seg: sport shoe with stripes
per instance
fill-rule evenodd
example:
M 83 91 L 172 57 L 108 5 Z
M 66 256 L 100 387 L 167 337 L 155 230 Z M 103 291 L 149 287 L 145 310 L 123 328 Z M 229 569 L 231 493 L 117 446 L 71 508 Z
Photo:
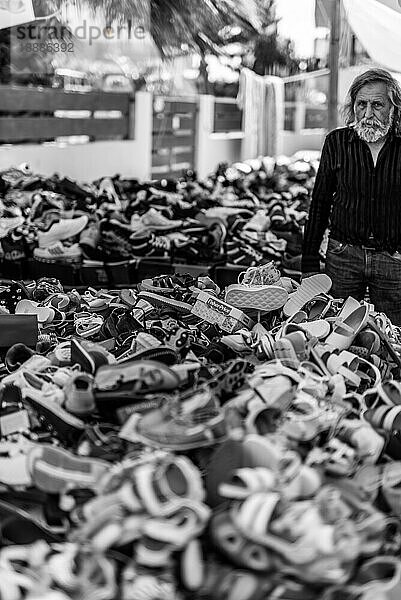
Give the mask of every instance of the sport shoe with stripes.
M 42 261 L 51 262 L 78 262 L 81 260 L 82 252 L 80 247 L 77 243 L 70 246 L 65 246 L 62 242 L 58 242 L 55 244 L 46 248 L 36 248 L 33 253 L 34 258 Z

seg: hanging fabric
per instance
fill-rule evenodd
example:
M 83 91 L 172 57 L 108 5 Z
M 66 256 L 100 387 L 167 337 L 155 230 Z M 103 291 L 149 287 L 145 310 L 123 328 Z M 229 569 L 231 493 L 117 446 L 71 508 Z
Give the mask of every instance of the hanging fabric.
M 401 11 L 388 7 L 389 1 L 385 5 L 382 1 L 374 0 L 343 0 L 348 21 L 357 38 L 368 53 L 372 60 L 390 70 L 400 72 L 401 68 Z
M 237 103 L 243 111 L 243 123 L 244 135 L 241 156 L 242 160 L 252 159 L 258 156 L 275 156 L 280 153 L 279 138 L 284 125 L 284 84 L 282 78 L 271 76 L 259 76 L 249 69 L 243 68 L 240 75 Z
M 33 5 L 33 0 L 0 0 L 0 29 L 3 29 L 31 22 L 35 20 L 35 15 Z

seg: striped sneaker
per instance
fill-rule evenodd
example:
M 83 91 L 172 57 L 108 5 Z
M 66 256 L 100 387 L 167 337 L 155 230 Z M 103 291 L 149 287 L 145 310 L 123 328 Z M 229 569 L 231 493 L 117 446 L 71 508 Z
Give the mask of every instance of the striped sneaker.
M 58 242 L 55 244 L 46 248 L 36 248 L 33 253 L 34 258 L 41 261 L 52 262 L 78 262 L 81 260 L 82 252 L 80 247 L 77 243 L 70 246 L 65 246 L 62 242 Z
M 263 259 L 263 255 L 251 247 L 251 246 L 236 238 L 233 238 L 233 240 L 226 243 L 227 266 L 237 266 L 252 267 L 261 263 Z

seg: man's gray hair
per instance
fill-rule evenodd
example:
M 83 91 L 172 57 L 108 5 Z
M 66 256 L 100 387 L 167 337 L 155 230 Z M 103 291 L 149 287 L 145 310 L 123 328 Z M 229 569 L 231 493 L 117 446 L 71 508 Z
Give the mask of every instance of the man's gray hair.
M 401 87 L 397 80 L 387 70 L 376 68 L 371 69 L 356 77 L 350 87 L 347 96 L 345 104 L 342 111 L 344 119 L 346 125 L 351 125 L 355 120 L 355 116 L 354 107 L 357 94 L 364 85 L 375 83 L 383 83 L 386 85 L 388 96 L 394 108 L 394 113 L 392 129 L 399 135 L 401 135 Z

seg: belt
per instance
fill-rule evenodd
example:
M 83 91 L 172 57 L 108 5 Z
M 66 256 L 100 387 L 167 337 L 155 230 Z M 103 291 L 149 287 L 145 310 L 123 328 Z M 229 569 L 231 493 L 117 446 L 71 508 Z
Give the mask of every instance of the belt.
M 382 245 L 377 243 L 375 239 L 371 236 L 372 237 L 369 237 L 366 244 L 361 244 L 360 247 L 365 250 L 376 251 L 387 251 L 391 252 L 392 251 Z M 394 249 L 393 252 L 395 251 Z
M 382 251 L 386 250 L 381 246 L 373 245 L 368 245 L 362 244 L 358 246 L 364 250 L 377 251 Z
M 391 247 L 385 246 L 377 242 L 373 238 L 369 238 L 365 244 L 355 243 L 340 240 L 337 238 L 333 238 L 344 244 L 361 248 L 365 250 L 380 252 L 386 251 L 392 254 L 396 252 L 401 252 L 401 247 Z

